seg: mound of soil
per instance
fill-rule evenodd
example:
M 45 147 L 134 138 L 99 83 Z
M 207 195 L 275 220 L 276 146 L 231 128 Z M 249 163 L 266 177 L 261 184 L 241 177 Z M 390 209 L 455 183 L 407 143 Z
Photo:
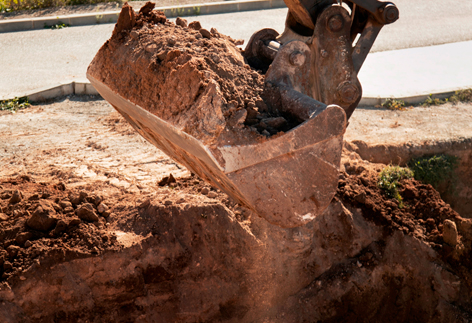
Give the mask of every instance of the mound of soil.
M 233 202 L 225 195 L 194 176 L 178 178 L 169 175 L 156 183 L 157 194 L 141 196 L 124 192 L 102 198 L 98 192 L 107 191 L 106 184 L 90 185 L 72 190 L 59 183 L 36 183 L 32 177 L 20 176 L 1 182 L 2 212 L 0 251 L 3 259 L 3 277 L 0 283 L 0 312 L 7 322 L 77 322 L 81 321 L 100 322 L 320 322 L 462 322 L 470 318 L 470 268 L 467 261 L 470 251 L 472 222 L 459 216 L 445 204 L 431 187 L 414 181 L 402 182 L 402 192 L 406 206 L 401 208 L 376 187 L 379 165 L 344 163 L 346 171 L 342 176 L 337 196 L 325 212 L 304 227 L 285 229 L 274 226 Z M 58 219 L 56 223 L 40 230 L 28 227 L 35 212 L 46 218 Z M 98 221 L 91 221 L 78 211 L 91 204 L 91 213 L 98 215 Z M 102 204 L 110 205 L 107 211 L 103 211 Z M 62 230 L 60 220 L 67 224 Z
M 345 166 L 346 172 L 342 173 L 338 186 L 337 197 L 346 205 L 360 209 L 364 217 L 368 220 L 383 228 L 386 235 L 390 235 L 397 231 L 402 232 L 426 243 L 440 255 L 441 259 L 453 267 L 458 274 L 472 287 L 472 260 L 470 256 L 472 249 L 472 219 L 464 218 L 451 208 L 451 206 L 442 200 L 440 195 L 431 185 L 422 183 L 413 179 L 405 179 L 400 182 L 399 191 L 402 198 L 402 206 L 396 198 L 389 198 L 383 190 L 378 187 L 379 174 L 382 166 L 378 165 L 374 168 L 370 166 L 355 165 L 348 162 Z
M 53 264 L 94 255 L 98 255 L 106 251 L 115 251 L 120 249 L 115 236 L 106 230 L 107 219 L 110 215 L 109 207 L 105 203 L 102 198 L 96 195 L 90 195 L 85 191 L 71 191 L 66 189 L 64 183 L 36 183 L 30 176 L 21 176 L 17 178 L 0 181 L 0 245 L 0 282 L 9 278 L 21 277 L 25 272 L 44 262 Z
M 152 10 L 155 4 L 147 3 L 136 16 L 130 5 L 124 5 L 112 36 L 102 47 L 88 68 L 88 74 L 102 82 L 122 96 L 186 132 L 210 145 L 226 145 L 230 142 L 235 144 L 263 140 L 267 137 L 289 129 L 294 126 L 281 116 L 269 114 L 269 108 L 261 97 L 264 86 L 264 76 L 246 64 L 236 41 L 212 28 L 210 31 L 201 27 L 197 20 L 189 24 L 183 19 L 179 18 L 175 24 L 167 20 L 162 12 Z

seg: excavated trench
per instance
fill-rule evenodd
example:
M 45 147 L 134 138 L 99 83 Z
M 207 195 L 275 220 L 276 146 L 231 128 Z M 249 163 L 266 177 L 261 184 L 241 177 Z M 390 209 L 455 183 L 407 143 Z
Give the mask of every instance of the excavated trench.
M 345 142 L 337 194 L 325 212 L 306 225 L 298 228 L 284 229 L 268 223 L 195 176 L 168 177 L 160 181 L 152 194 L 143 195 L 129 190 L 112 190 L 111 182 L 90 181 L 74 186 L 65 184 L 57 174 L 46 180 L 27 175 L 8 176 L 0 180 L 0 316 L 6 322 L 466 322 L 472 321 L 472 282 L 470 253 L 472 249 L 472 222 L 470 218 L 470 165 L 472 154 L 470 143 L 427 145 L 422 148 L 363 144 L 359 141 Z M 377 186 L 378 173 L 385 163 L 406 161 L 427 151 L 433 153 L 446 152 L 460 156 L 458 196 L 446 203 L 432 187 L 413 180 L 403 180 L 400 190 L 406 206 L 400 207 L 395 199 L 388 198 Z M 230 99 L 220 106 L 227 113 L 217 127 L 207 128 L 205 139 L 224 138 L 223 129 L 252 133 L 258 141 L 277 133 L 277 129 L 263 126 L 271 116 L 254 117 L 252 126 L 240 118 L 232 124 L 237 111 L 245 111 L 246 117 L 261 101 L 247 100 L 241 95 L 232 104 Z M 225 96 L 206 83 L 202 92 L 213 98 Z M 162 61 L 168 60 L 169 53 L 154 52 L 152 45 L 148 50 Z M 190 129 L 193 121 L 184 120 L 183 128 Z M 137 100 L 147 97 L 129 90 Z M 152 24 L 162 18 L 151 16 Z

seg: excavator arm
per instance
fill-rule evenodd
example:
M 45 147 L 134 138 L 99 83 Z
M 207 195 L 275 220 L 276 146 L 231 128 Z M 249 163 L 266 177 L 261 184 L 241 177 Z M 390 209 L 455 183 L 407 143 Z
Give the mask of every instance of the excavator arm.
M 279 51 L 287 44 L 294 41 L 302 42 L 308 46 L 309 51 L 306 55 L 300 52 L 294 52 L 289 54 L 292 60 L 297 56 L 299 60 L 309 60 L 307 77 L 302 80 L 303 85 L 294 83 L 290 86 L 311 97 L 317 101 L 340 106 L 345 110 L 348 119 L 351 115 L 362 97 L 362 88 L 357 75 L 365 59 L 382 27 L 397 20 L 399 16 L 399 11 L 393 3 L 374 0 L 359 0 L 340 2 L 329 0 L 308 1 L 304 0 L 284 0 L 289 9 L 286 20 L 284 32 L 280 35 L 274 29 L 264 29 L 257 32 L 251 37 L 244 54 L 249 64 L 256 68 L 268 73 L 266 79 L 272 87 L 277 86 L 278 81 L 274 80 L 273 75 L 287 69 L 286 65 L 275 59 Z M 272 102 L 271 106 L 277 108 L 277 102 Z M 294 74 L 290 78 L 300 80 Z M 297 115 L 299 109 L 290 112 Z M 288 84 L 280 84 L 282 88 Z
M 122 10 L 115 32 L 115 41 L 111 46 L 108 40 L 90 65 L 87 76 L 101 95 L 112 104 L 141 135 L 171 157 L 208 182 L 225 192 L 234 199 L 271 223 L 283 227 L 298 227 L 310 222 L 327 208 L 336 192 L 344 134 L 348 120 L 361 99 L 362 89 L 357 75 L 381 27 L 398 19 L 398 10 L 392 3 L 373 0 L 356 0 L 340 3 L 330 0 L 285 0 L 289 10 L 286 18 L 285 31 L 281 34 L 272 29 L 262 29 L 252 36 L 243 54 L 245 61 L 265 76 L 262 98 L 272 116 L 283 116 L 294 123 L 293 128 L 264 140 L 214 146 L 199 137 L 199 133 L 193 134 L 186 133 L 179 124 L 159 117 L 151 112 L 149 100 L 141 100 L 144 107 L 130 100 L 127 88 L 114 88 L 113 80 L 123 77 L 117 71 L 117 64 L 128 62 L 127 71 L 131 73 L 141 72 L 130 67 L 136 65 L 126 56 L 116 60 L 111 57 L 118 47 L 127 53 L 131 50 L 127 42 L 137 42 L 139 33 L 134 30 L 135 17 L 129 7 Z M 145 97 L 144 85 L 148 82 L 145 78 L 128 86 L 138 88 Z M 212 105 L 200 111 L 208 116 L 218 100 L 214 100 Z M 148 73 L 153 73 L 159 66 L 154 61 Z M 220 90 L 216 89 L 213 94 L 217 96 Z

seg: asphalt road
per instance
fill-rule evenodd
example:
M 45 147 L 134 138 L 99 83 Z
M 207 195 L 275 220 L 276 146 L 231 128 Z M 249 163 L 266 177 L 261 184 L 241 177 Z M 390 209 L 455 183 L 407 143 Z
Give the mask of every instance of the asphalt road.
M 111 35 L 114 24 L 106 24 L 80 27 L 71 27 L 58 30 L 39 30 L 0 34 L 0 54 L 2 65 L 0 72 L 0 97 L 9 98 L 31 90 L 49 86 L 62 82 L 85 79 L 86 68 L 99 48 Z M 417 0 L 394 0 L 400 10 L 400 20 L 391 25 L 384 27 L 373 48 L 373 52 L 386 51 L 405 48 L 418 47 L 472 40 L 472 1 L 463 1 L 459 4 L 450 0 L 433 1 Z M 287 8 L 193 17 L 187 17 L 188 21 L 199 20 L 204 28 L 214 27 L 220 31 L 233 37 L 248 40 L 253 33 L 262 28 L 273 28 L 282 33 Z

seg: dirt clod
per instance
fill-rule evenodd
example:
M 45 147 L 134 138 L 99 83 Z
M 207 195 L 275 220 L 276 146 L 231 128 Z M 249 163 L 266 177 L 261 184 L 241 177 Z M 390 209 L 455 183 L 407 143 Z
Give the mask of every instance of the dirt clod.
M 99 219 L 91 203 L 84 203 L 77 209 L 76 213 L 79 218 L 86 221 L 93 222 L 98 221 Z
M 185 28 L 189 25 L 187 25 L 187 20 L 183 18 L 179 17 L 177 17 L 176 20 L 176 25 L 178 25 L 184 28 Z

